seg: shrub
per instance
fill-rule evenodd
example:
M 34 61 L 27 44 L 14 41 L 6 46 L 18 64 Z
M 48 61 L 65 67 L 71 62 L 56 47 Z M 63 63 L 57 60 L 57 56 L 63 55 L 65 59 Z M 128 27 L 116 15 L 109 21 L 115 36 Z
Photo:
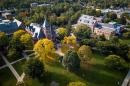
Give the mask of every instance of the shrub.
M 125 68 L 125 64 L 126 64 L 124 60 L 119 56 L 115 55 L 109 55 L 109 56 L 105 58 L 105 62 L 108 67 L 119 70 L 123 70 Z
M 71 82 L 66 86 L 86 86 L 86 84 L 82 82 L 78 82 L 80 81 L 76 82 Z

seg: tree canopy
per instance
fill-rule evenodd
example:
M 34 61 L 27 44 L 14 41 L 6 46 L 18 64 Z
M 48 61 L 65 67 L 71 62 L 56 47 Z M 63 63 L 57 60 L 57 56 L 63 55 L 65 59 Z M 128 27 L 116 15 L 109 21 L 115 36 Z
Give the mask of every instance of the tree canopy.
M 39 79 L 43 77 L 44 75 L 45 77 L 44 73 L 45 75 L 45 71 L 43 62 L 39 61 L 41 60 L 36 59 L 32 58 L 34 59 L 29 59 L 26 63 L 24 69 L 25 73 L 30 77 L 34 79 L 36 78 Z
M 80 67 L 80 60 L 78 55 L 76 51 L 72 50 L 69 50 L 65 55 L 63 58 L 63 59 L 62 63 L 65 68 L 70 71 L 78 70 Z
M 34 46 L 34 51 L 35 51 L 40 55 L 39 59 L 42 60 L 46 60 L 44 59 L 48 57 L 46 56 L 49 56 L 52 52 L 53 54 L 55 50 L 53 41 L 52 41 L 48 39 L 42 39 L 38 41 Z
M 25 46 L 26 49 L 33 49 L 33 43 L 32 36 L 31 35 L 26 33 L 27 34 L 22 35 L 20 38 L 21 43 Z
M 90 38 L 91 33 L 91 29 L 86 25 L 82 24 L 79 25 L 78 24 L 74 30 L 74 35 L 78 38 L 76 39 L 82 40 L 80 39 Z
M 86 63 L 91 60 L 92 56 L 92 52 L 90 47 L 85 45 L 83 45 L 79 48 L 78 53 L 78 54 L 82 63 Z
M 0 50 L 7 46 L 9 42 L 9 40 L 6 34 L 7 33 L 1 32 L 0 33 Z

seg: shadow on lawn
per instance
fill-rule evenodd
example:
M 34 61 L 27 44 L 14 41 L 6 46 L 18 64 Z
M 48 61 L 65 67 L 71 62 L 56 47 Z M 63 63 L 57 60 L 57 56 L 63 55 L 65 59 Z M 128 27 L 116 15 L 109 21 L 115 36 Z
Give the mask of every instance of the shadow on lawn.
M 85 69 L 83 68 L 82 67 L 80 73 L 79 71 L 77 75 L 82 76 L 82 78 L 86 81 L 91 84 L 95 84 L 95 86 L 119 86 L 117 84 L 119 80 L 120 84 L 121 84 L 124 78 L 125 74 L 126 73 L 121 73 L 120 71 L 116 71 L 111 69 L 108 69 L 105 65 L 99 64 L 95 64 L 91 66 L 92 67 L 87 70 L 83 70 Z

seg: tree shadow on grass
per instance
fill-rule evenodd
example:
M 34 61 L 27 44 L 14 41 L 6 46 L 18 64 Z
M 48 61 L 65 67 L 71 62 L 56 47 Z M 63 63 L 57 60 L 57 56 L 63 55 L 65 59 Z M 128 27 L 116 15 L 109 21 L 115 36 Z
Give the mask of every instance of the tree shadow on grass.
M 119 80 L 120 84 L 121 84 L 125 76 L 125 73 L 121 73 L 120 71 L 117 71 L 109 69 L 104 65 L 98 64 L 94 64 L 96 65 L 91 65 L 93 66 L 89 69 L 87 71 L 82 68 L 81 71 L 77 74 L 80 76 L 86 81 L 90 83 L 91 84 L 95 84 L 97 86 L 118 86 L 117 83 Z
M 74 79 L 70 78 L 67 76 L 63 74 L 61 74 L 54 72 L 48 72 L 46 77 L 42 77 L 44 78 L 40 79 L 40 83 L 42 83 L 46 86 L 50 86 L 50 84 L 53 80 L 54 81 L 60 85 L 58 86 L 67 86 L 68 83 L 74 81 Z M 76 80 L 75 79 L 75 81 L 76 81 Z

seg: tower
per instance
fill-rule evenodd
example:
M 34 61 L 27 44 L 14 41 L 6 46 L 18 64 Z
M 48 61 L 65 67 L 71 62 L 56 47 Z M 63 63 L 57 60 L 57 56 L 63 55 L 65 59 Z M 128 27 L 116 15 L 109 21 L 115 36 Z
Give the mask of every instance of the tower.
M 44 33 L 46 37 L 47 38 L 51 40 L 52 40 L 52 28 L 50 24 L 48 23 L 46 19 L 45 18 L 43 25 L 42 26 Z

